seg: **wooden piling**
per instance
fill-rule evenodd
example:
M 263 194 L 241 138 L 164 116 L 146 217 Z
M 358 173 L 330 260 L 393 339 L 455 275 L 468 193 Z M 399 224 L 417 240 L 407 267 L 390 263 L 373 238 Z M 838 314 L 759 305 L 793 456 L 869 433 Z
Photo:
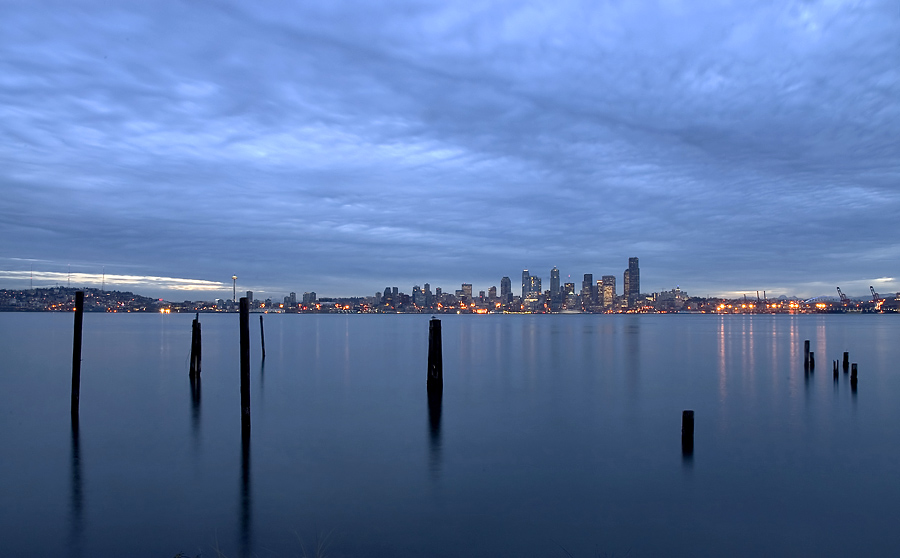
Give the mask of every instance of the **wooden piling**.
M 251 424 L 250 417 L 250 348 L 249 325 L 249 301 L 247 297 L 242 297 L 239 304 L 240 322 L 240 379 L 242 430 L 245 435 L 249 433 Z
M 838 381 L 839 375 L 839 361 L 834 359 L 833 364 L 833 378 Z
M 442 372 L 442 352 L 441 329 L 441 321 L 433 317 L 429 323 L 428 365 L 427 374 L 427 389 L 429 393 L 441 391 L 443 387 Z
M 189 374 L 192 378 L 200 375 L 201 369 L 201 357 L 202 351 L 201 332 L 201 328 L 199 320 L 199 313 L 197 313 L 192 323 L 192 337 L 191 348 L 190 367 Z
M 265 340 L 264 332 L 263 317 L 261 314 L 259 317 L 260 323 L 261 345 L 262 358 L 264 361 L 266 357 Z
M 856 382 L 858 377 L 857 374 L 857 363 L 852 363 L 851 367 L 850 378 L 851 382 L 854 383 Z
M 694 442 L 694 410 L 684 410 L 682 418 L 682 446 L 683 454 L 688 455 L 692 454 Z
M 71 414 L 73 421 L 78 421 L 80 398 L 80 375 L 82 355 L 83 319 L 84 295 L 84 291 L 77 291 L 75 299 L 74 333 L 73 342 L 72 373 L 71 402 Z
M 810 355 L 810 340 L 805 340 L 804 343 L 804 365 L 807 366 L 809 365 Z
M 850 362 L 849 361 L 849 352 L 844 351 L 843 356 L 843 371 L 847 373 L 849 366 Z
M 815 361 L 814 352 L 810 352 L 809 355 L 809 368 L 814 370 L 815 366 Z

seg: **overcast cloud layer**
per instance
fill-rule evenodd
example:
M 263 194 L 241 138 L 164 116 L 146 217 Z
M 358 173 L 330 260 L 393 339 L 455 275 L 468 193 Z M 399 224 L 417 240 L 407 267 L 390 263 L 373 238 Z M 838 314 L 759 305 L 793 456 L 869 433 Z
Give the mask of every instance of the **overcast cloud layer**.
M 896 1 L 720 2 L 431 2 L 381 0 L 374 2 L 4 2 L 0 11 L 0 269 L 188 278 L 231 287 L 231 274 L 238 275 L 238 289 L 275 297 L 312 290 L 322 295 L 369 295 L 391 284 L 407 292 L 425 281 L 451 291 L 467 281 L 484 290 L 508 274 L 516 285 L 523 267 L 547 278 L 554 264 L 578 283 L 583 273 L 615 274 L 620 284 L 629 256 L 641 258 L 642 292 L 680 287 L 696 295 L 765 290 L 772 294 L 831 295 L 836 285 L 852 295 L 900 290 L 900 268 L 900 9 Z M 148 283 L 137 291 L 181 300 L 182 294 Z M 22 275 L 6 275 L 0 287 L 28 286 Z

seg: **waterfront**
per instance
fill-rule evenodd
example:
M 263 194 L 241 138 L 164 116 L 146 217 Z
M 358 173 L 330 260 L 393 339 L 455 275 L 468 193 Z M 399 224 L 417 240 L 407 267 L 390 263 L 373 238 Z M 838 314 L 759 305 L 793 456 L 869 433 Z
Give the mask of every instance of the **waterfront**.
M 238 315 L 203 315 L 203 386 L 197 403 L 187 380 L 191 315 L 85 315 L 80 434 L 72 438 L 69 417 L 71 314 L 0 314 L 2 335 L 0 492 L 4 498 L 0 535 L 1 555 L 213 555 L 216 544 L 227 555 L 296 556 L 311 548 L 316 530 L 331 534 L 329 556 L 620 556 L 895 555 L 900 552 L 898 471 L 900 428 L 900 321 L 889 315 L 720 316 L 690 315 L 443 316 L 444 388 L 441 410 L 429 409 L 424 386 L 428 315 L 266 315 L 267 360 L 260 362 L 258 325 L 252 320 L 252 437 L 246 461 L 242 459 L 238 379 Z M 695 452 L 689 460 L 680 453 L 681 410 L 696 411 Z M 855 394 L 845 373 L 834 383 L 830 364 L 847 349 L 861 371 Z M 810 338 L 819 368 L 806 375 L 802 361 L 804 340 Z

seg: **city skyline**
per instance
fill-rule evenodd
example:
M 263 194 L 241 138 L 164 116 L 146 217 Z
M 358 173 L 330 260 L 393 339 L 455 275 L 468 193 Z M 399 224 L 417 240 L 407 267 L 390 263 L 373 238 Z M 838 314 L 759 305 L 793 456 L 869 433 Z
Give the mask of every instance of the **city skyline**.
M 622 259 L 638 253 L 644 264 L 644 291 L 682 286 L 696 294 L 725 296 L 756 291 L 799 296 L 829 295 L 836 286 L 862 297 L 871 285 L 881 292 L 900 292 L 900 249 L 894 217 L 900 210 L 900 78 L 895 40 L 900 19 L 895 3 L 802 1 L 768 4 L 541 2 L 419 3 L 402 0 L 348 3 L 97 3 L 77 1 L 48 5 L 41 1 L 7 4 L 0 28 L 0 281 L 12 288 L 28 284 L 32 270 L 47 283 L 61 274 L 106 280 L 164 298 L 227 291 L 235 274 L 241 289 L 275 294 L 306 290 L 339 296 L 371 292 L 383 285 L 493 286 L 527 268 L 547 286 L 553 265 L 561 271 L 560 281 L 581 285 L 584 273 L 616 276 L 619 292 L 624 286 Z
M 232 283 L 165 277 L 81 273 L 68 271 L 46 272 L 0 272 L 0 289 L 46 288 L 55 286 L 100 288 L 103 284 L 110 290 L 128 290 L 134 287 L 145 287 L 139 294 L 172 301 L 231 299 L 235 292 L 252 293 L 277 300 L 298 292 L 332 298 L 368 297 L 373 294 L 369 291 L 338 293 L 329 290 L 326 284 L 319 288 L 295 285 L 282 290 L 264 290 L 237 282 L 236 275 L 228 276 Z M 535 292 L 553 292 L 554 271 L 560 288 L 573 284 L 576 294 L 582 295 L 588 276 L 597 290 L 598 300 L 609 299 L 603 292 L 618 296 L 626 294 L 624 280 L 620 283 L 616 275 L 602 272 L 597 274 L 585 273 L 580 281 L 572 274 L 562 275 L 558 267 L 553 265 L 545 276 L 535 275 L 528 268 L 522 271 L 522 292 L 513 289 L 509 275 L 480 284 L 462 281 L 442 285 L 429 281 L 417 281 L 401 287 L 397 282 L 388 283 L 390 288 L 413 291 L 416 287 L 430 285 L 453 293 L 459 285 L 468 286 L 470 293 L 495 289 L 498 294 L 525 295 L 525 277 L 534 278 Z M 869 300 L 871 287 L 884 295 L 896 292 L 885 287 L 886 281 L 877 281 L 863 288 L 856 285 L 822 285 L 821 290 L 813 294 L 771 291 L 764 289 L 735 290 L 717 293 L 702 293 L 692 288 L 688 282 L 645 288 L 641 286 L 632 295 L 666 292 L 674 288 L 692 292 L 698 297 L 735 299 L 765 292 L 770 298 L 785 297 L 811 298 L 820 297 L 836 298 L 834 292 L 836 287 L 841 288 L 851 299 Z M 624 279 L 631 270 L 631 264 L 638 265 L 639 257 L 628 257 L 628 265 L 620 275 Z M 546 290 L 541 285 L 549 285 Z M 374 292 L 381 292 L 377 287 Z

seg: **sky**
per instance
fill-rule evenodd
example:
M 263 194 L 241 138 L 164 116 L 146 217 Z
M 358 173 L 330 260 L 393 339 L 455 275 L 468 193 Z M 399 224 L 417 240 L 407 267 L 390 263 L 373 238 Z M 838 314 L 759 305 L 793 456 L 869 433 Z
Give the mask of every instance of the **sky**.
M 290 291 L 328 296 L 372 295 L 390 285 L 406 292 L 425 282 L 451 292 L 466 282 L 483 291 L 508 275 L 516 287 L 524 268 L 548 281 L 552 266 L 579 285 L 584 273 L 617 276 L 619 293 L 629 257 L 640 257 L 642 293 L 681 288 L 692 295 L 833 295 L 837 286 L 851 296 L 900 291 L 900 8 L 896 1 L 466 1 L 305 2 L 0 0 L 0 288 L 59 285 L 117 288 L 178 301 L 231 297 L 232 286 L 278 300 Z

